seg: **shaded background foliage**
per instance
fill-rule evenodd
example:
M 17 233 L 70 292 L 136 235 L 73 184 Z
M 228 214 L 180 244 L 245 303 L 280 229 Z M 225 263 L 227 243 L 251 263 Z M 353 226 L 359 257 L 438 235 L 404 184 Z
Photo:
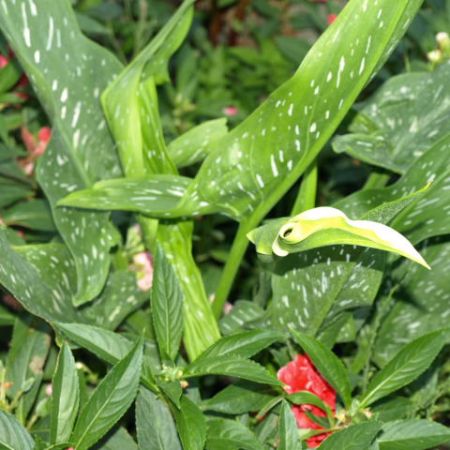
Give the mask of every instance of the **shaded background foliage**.
M 304 56 L 346 2 L 334 1 L 205 0 L 197 3 L 193 25 L 186 40 L 169 64 L 171 82 L 158 87 L 162 127 L 168 142 L 206 120 L 227 117 L 232 128 L 251 113 L 274 90 L 293 75 Z M 311 303 L 305 316 L 295 315 L 301 329 L 319 336 L 323 342 L 336 343 L 335 351 L 357 371 L 364 368 L 364 384 L 377 367 L 383 367 L 407 341 L 445 326 L 448 309 L 448 227 L 442 227 L 421 244 L 425 258 L 438 267 L 429 273 L 405 261 L 393 261 L 394 270 L 383 279 L 364 262 L 373 255 L 357 250 L 351 252 L 350 276 L 367 280 L 356 286 L 344 283 L 337 292 L 323 292 L 327 308 L 318 312 Z M 336 133 L 338 137 L 320 153 L 317 205 L 339 204 L 347 212 L 356 207 L 345 196 L 362 188 L 378 190 L 373 195 L 380 202 L 393 200 L 388 183 L 419 190 L 426 175 L 413 165 L 392 171 L 387 159 L 378 165 L 358 151 L 358 144 L 382 136 L 390 149 L 389 127 L 397 132 L 399 125 L 389 123 L 410 114 L 409 106 L 394 112 L 380 94 L 380 87 L 391 78 L 404 72 L 437 70 L 444 75 L 430 81 L 434 87 L 442 85 L 448 90 L 448 64 L 432 62 L 428 54 L 437 48 L 436 33 L 450 30 L 450 1 L 428 0 L 390 59 L 366 88 Z M 8 227 L 0 243 L 3 252 L 12 244 L 24 258 L 9 270 L 26 271 L 29 266 L 51 268 L 38 274 L 57 290 L 33 293 L 42 300 L 28 309 L 45 320 L 45 302 L 49 295 L 55 298 L 75 289 L 77 280 L 58 277 L 58 267 L 74 264 L 61 243 L 47 201 L 33 172 L 25 174 L 22 168 L 33 162 L 32 153 L 40 143 L 38 133 L 49 121 L 29 85 L 20 85 L 21 69 L 11 54 L 11 73 L 0 98 L 0 219 Z M 12 408 L 21 422 L 46 438 L 48 419 L 46 390 L 56 366 L 57 350 L 48 327 L 25 311 L 6 290 L 0 308 L 2 359 L 9 380 L 12 371 L 20 381 L 8 395 L 11 399 L 20 394 Z M 136 285 L 136 276 L 141 277 L 144 267 L 133 259 L 144 249 L 132 215 L 115 211 L 112 218 L 121 235 L 110 235 L 113 272 L 89 308 L 74 309 L 71 305 L 55 319 L 66 322 L 68 318 L 117 331 L 124 337 L 133 337 L 146 327 L 147 297 Z M 123 64 L 131 61 L 173 14 L 179 2 L 143 0 L 81 0 L 72 2 L 82 32 L 112 51 Z M 255 258 L 254 249 L 248 251 L 228 302 L 235 307 L 219 321 L 222 334 L 271 325 L 275 330 L 292 316 L 292 311 L 283 309 L 284 296 L 293 280 L 298 283 L 299 256 L 294 255 L 280 262 L 273 275 L 269 260 Z M 407 387 L 394 405 L 377 405 L 386 414 L 408 415 L 408 409 L 447 424 L 449 404 L 448 365 L 445 351 L 416 383 Z M 196 217 L 192 250 L 200 268 L 208 297 L 213 296 L 237 226 L 220 215 Z M 100 345 L 95 356 L 80 349 L 74 349 L 81 385 L 79 404 L 85 407 L 90 391 L 108 371 L 101 359 L 113 364 L 125 357 L 141 362 L 147 387 L 155 383 L 151 371 L 144 372 L 158 357 L 153 331 L 146 328 L 147 346 L 144 357 L 125 342 L 113 359 Z M 136 431 L 130 411 L 97 448 L 134 448 L 126 429 L 133 435 Z M 191 379 L 192 399 L 209 398 L 229 384 L 229 378 L 210 375 L 199 381 Z M 258 358 L 272 372 L 291 359 L 293 350 L 277 344 Z M 156 414 L 169 415 L 166 404 L 155 402 L 148 390 L 141 390 L 136 407 L 142 420 L 151 405 Z M 329 254 L 312 251 L 302 256 L 319 265 L 301 275 L 318 279 L 327 269 Z M 289 216 L 299 188 L 298 182 L 272 210 L 269 217 Z M 386 120 L 375 124 L 366 120 L 373 103 L 386 110 Z M 260 439 L 274 433 L 269 420 L 253 427 Z M 252 421 L 245 408 L 227 405 L 225 413 L 242 414 L 241 422 Z M 446 194 L 446 171 L 442 183 L 436 182 L 428 199 Z M 176 404 L 179 393 L 170 377 L 164 392 Z M 82 347 L 78 333 L 61 327 L 61 334 Z M 408 232 L 408 209 L 397 220 L 398 230 Z M 368 209 L 364 195 L 351 197 L 361 213 Z M 167 447 L 179 445 L 174 428 L 166 432 Z M 421 103 L 422 86 L 417 87 L 419 121 L 427 121 Z M 222 412 L 219 399 L 206 400 L 204 408 Z M 195 176 L 199 164 L 182 169 L 182 175 Z M 262 393 L 251 401 L 263 406 L 270 400 Z M 124 385 L 126 368 L 114 366 Z M 245 394 L 251 396 L 255 386 L 250 379 Z M 5 40 L 0 43 L 2 54 L 9 54 Z M 45 254 L 40 253 L 40 245 L 50 242 Z M 439 111 L 443 124 L 449 109 Z M 176 355 L 177 349 L 166 347 L 165 352 Z M 83 424 L 78 423 L 74 433 L 80 435 Z M 146 431 L 137 423 L 137 436 Z M 225 422 L 212 425 L 226 430 Z M 412 185 L 408 180 L 415 177 L 420 181 Z M 311 293 L 320 288 L 311 283 Z M 450 133 L 442 128 L 442 139 Z M 29 337 L 23 350 L 24 334 Z M 385 263 L 381 257 L 376 269 Z M 29 368 L 18 367 L 20 361 Z

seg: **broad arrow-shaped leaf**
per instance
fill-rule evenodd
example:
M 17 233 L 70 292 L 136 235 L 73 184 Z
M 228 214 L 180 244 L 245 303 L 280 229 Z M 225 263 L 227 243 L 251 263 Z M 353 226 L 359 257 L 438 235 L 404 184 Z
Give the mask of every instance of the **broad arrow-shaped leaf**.
M 109 250 L 117 239 L 106 213 L 79 211 L 56 207 L 57 201 L 69 193 L 89 186 L 99 179 L 117 177 L 121 173 L 111 137 L 107 128 L 99 101 L 100 94 L 120 69 L 120 65 L 112 54 L 87 39 L 81 34 L 69 0 L 46 0 L 38 1 L 18 0 L 14 2 L 4 1 L 0 3 L 0 26 L 29 78 L 52 122 L 53 134 L 52 140 L 38 167 L 38 179 L 52 205 L 55 223 L 74 258 L 77 275 L 77 292 L 74 298 L 74 304 L 82 304 L 95 298 L 102 289 L 109 271 Z
M 169 215 L 174 216 L 222 212 L 240 220 L 257 210 L 257 216 L 263 216 L 294 183 L 314 159 L 335 130 L 361 91 L 395 46 L 421 5 L 422 0 L 402 0 L 394 3 L 390 0 L 369 1 L 351 0 L 335 23 L 325 32 L 305 58 L 297 73 L 277 90 L 247 119 L 231 132 L 211 144 L 212 149 L 194 180 L 176 208 L 155 214 L 159 216 Z M 144 210 L 152 216 L 152 209 Z M 76 205 L 75 199 L 71 204 Z

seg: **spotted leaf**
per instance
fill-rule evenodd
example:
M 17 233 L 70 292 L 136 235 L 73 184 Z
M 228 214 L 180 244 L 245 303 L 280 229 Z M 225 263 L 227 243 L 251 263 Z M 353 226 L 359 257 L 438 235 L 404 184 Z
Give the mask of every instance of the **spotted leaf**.
M 384 319 L 376 343 L 374 357 L 376 363 L 382 366 L 388 361 L 406 344 L 428 333 L 447 327 L 450 315 L 450 311 L 448 307 L 450 300 L 450 280 L 448 276 L 450 268 L 450 242 L 447 236 L 437 239 L 426 241 L 422 246 L 422 253 L 433 267 L 433 271 L 428 271 L 414 264 L 404 261 L 393 272 L 394 279 L 399 284 L 399 288 L 394 294 L 395 303 L 392 309 Z
M 336 138 L 333 143 L 334 150 L 340 153 L 345 152 L 356 158 L 377 166 L 385 168 L 400 174 L 405 173 L 417 159 L 429 150 L 438 142 L 449 135 L 448 123 L 450 119 L 450 62 L 443 64 L 434 72 L 423 72 L 403 74 L 389 80 L 364 106 L 353 121 L 349 128 L 350 133 Z
M 160 212 L 142 209 L 143 213 L 160 217 L 169 215 L 173 217 L 222 212 L 240 221 L 258 208 L 265 213 L 288 190 L 311 163 L 338 126 L 361 91 L 395 46 L 421 5 L 422 0 L 402 0 L 394 4 L 389 0 L 365 1 L 351 0 L 333 25 L 320 38 L 306 57 L 296 74 L 278 89 L 251 115 L 231 132 L 211 143 L 209 155 L 178 205 L 171 211 Z
M 415 162 L 398 182 L 387 188 L 365 190 L 352 195 L 335 205 L 354 217 L 363 215 L 368 211 L 387 202 L 391 202 L 402 196 L 407 196 L 423 187 L 425 183 L 429 183 L 429 188 L 425 190 L 421 196 L 397 216 L 391 225 L 413 242 L 417 243 L 434 236 L 440 236 L 450 233 L 450 168 L 448 162 L 448 157 L 450 150 L 450 135 L 437 143 Z
M 69 0 L 54 1 L 50 0 L 19 0 L 12 2 L 4 0 L 0 2 L 0 26 L 31 82 L 52 123 L 53 134 L 51 142 L 40 162 L 37 173 L 39 183 L 43 188 L 51 204 L 56 225 L 73 256 L 77 275 L 77 285 L 74 303 L 81 304 L 91 300 L 99 294 L 107 278 L 110 263 L 108 253 L 116 238 L 106 213 L 84 212 L 55 207 L 57 201 L 72 191 L 89 186 L 99 179 L 117 177 L 121 173 L 113 142 L 106 125 L 99 101 L 100 94 L 120 69 L 120 65 L 113 55 L 87 39 L 80 31 Z
M 193 13 L 193 0 L 186 0 L 168 22 L 148 45 L 129 66 L 125 68 L 102 96 L 102 100 L 108 122 L 117 142 L 121 161 L 127 177 L 171 176 L 169 184 L 155 185 L 143 192 L 138 182 L 125 192 L 134 200 L 152 202 L 151 209 L 170 208 L 174 198 L 178 200 L 184 193 L 185 184 L 176 181 L 177 169 L 167 150 L 159 115 L 156 83 L 167 81 L 167 64 L 170 57 L 182 42 L 190 26 Z M 191 246 L 193 227 L 192 223 L 183 221 L 158 223 L 142 216 L 140 222 L 145 234 L 151 236 L 157 224 L 157 239 L 164 253 L 171 263 L 183 293 L 184 323 L 184 342 L 189 358 L 194 359 L 221 336 L 204 288 L 200 272 L 192 257 Z M 119 185 L 115 189 L 123 204 L 128 204 Z M 161 192 L 160 197 L 155 191 Z

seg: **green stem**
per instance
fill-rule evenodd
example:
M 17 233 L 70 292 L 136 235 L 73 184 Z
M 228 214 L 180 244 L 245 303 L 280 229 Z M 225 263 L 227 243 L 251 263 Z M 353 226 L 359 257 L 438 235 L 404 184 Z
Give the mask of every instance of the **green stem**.
M 376 172 L 372 172 L 374 173 L 371 173 L 363 187 L 362 190 L 381 188 L 385 187 L 390 178 L 391 177 L 387 174 Z
M 316 162 L 309 167 L 305 173 L 294 205 L 291 212 L 291 216 L 299 214 L 310 209 L 314 208 L 316 204 L 317 191 L 318 177 L 318 167 Z
M 248 218 L 243 220 L 240 225 L 232 246 L 231 251 L 226 263 L 216 292 L 216 296 L 212 306 L 215 317 L 219 318 L 222 313 L 224 305 L 229 295 L 242 260 L 249 243 L 246 235 L 259 224 L 273 207 L 285 194 L 313 162 L 315 158 L 313 155 L 300 162 L 296 169 L 289 174 L 268 196 L 253 212 Z
M 235 237 L 231 250 L 226 263 L 217 289 L 215 298 L 212 306 L 213 312 L 216 318 L 220 317 L 234 282 L 235 277 L 237 273 L 249 243 L 247 236 L 248 232 L 252 230 L 259 222 L 259 218 L 250 217 L 249 220 L 242 222 Z

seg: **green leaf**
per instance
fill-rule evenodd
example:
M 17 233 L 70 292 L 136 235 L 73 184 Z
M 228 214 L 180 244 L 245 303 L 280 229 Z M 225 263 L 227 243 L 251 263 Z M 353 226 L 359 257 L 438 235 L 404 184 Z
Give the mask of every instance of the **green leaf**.
M 219 358 L 231 356 L 245 358 L 250 358 L 275 342 L 283 340 L 283 336 L 281 333 L 271 330 L 252 330 L 230 335 L 222 338 L 202 353 L 196 361 L 198 362 L 208 358 Z
M 450 280 L 448 276 L 450 272 L 450 245 L 448 237 L 427 241 L 422 247 L 422 253 L 434 270 L 429 271 L 405 261 L 392 272 L 393 278 L 400 287 L 393 295 L 395 302 L 391 310 L 384 319 L 378 334 L 374 352 L 374 359 L 377 364 L 382 367 L 406 344 L 425 334 L 444 328 L 448 326 L 448 307 L 450 300 Z
M 99 450 L 138 450 L 138 447 L 131 436 L 128 433 L 125 428 L 120 427 L 110 436 L 109 436 L 101 441 L 105 441 L 99 448 Z
M 121 335 L 105 329 L 98 327 L 76 323 L 72 324 L 58 322 L 53 324 L 67 339 L 91 352 L 101 359 L 111 364 L 115 364 L 129 353 L 133 346 L 132 341 Z M 152 368 L 159 368 L 160 362 L 155 343 L 147 340 L 145 343 L 142 376 L 142 382 L 148 387 L 154 388 L 153 372 Z
M 206 410 L 233 415 L 243 414 L 251 412 L 259 412 L 274 396 L 264 392 L 259 385 L 246 382 L 240 382 L 228 386 L 220 391 L 213 397 L 204 401 L 203 405 Z
M 120 335 L 111 331 L 98 327 L 76 323 L 67 323 L 57 322 L 53 324 L 66 338 L 78 345 L 86 349 L 108 363 L 113 364 L 122 359 L 129 353 L 133 346 L 131 341 Z
M 48 328 L 41 322 L 35 319 L 29 317 L 24 319 L 20 318 L 16 319 L 9 351 L 6 363 L 6 380 L 12 384 L 7 393 L 12 402 L 16 397 L 21 396 L 16 406 L 15 415 L 22 423 L 24 423 L 35 402 L 38 395 L 42 380 L 44 367 L 51 344 L 51 340 Z
M 351 401 L 351 386 L 348 372 L 340 359 L 332 352 L 321 343 L 312 337 L 303 334 L 291 329 L 291 333 L 295 340 L 303 349 L 311 359 L 317 369 L 338 393 L 342 399 L 347 409 L 350 405 Z
M 203 450 L 205 445 L 206 437 L 206 423 L 205 418 L 199 408 L 186 396 L 182 396 L 180 406 L 180 410 L 175 410 L 175 417 L 178 433 L 184 450 Z
M 234 420 L 215 418 L 208 421 L 208 429 L 206 447 L 209 450 L 261 450 L 262 446 L 261 442 L 255 436 L 252 431 L 243 424 Z
M 379 432 L 382 424 L 375 422 L 367 422 L 350 426 L 341 431 L 334 433 L 325 440 L 320 447 L 321 450 L 367 450 L 370 446 Z
M 285 400 L 282 403 L 280 414 L 280 422 L 279 426 L 280 434 L 280 439 L 279 450 L 294 450 L 300 448 L 298 429 L 297 422 L 293 414 L 289 405 Z
M 86 450 L 101 438 L 120 418 L 128 409 L 134 400 L 138 389 L 142 360 L 142 344 L 138 343 L 127 356 L 114 366 L 96 388 L 91 397 L 81 411 L 71 439 L 74 443 L 77 450 Z
M 430 237 L 444 235 L 450 233 L 449 218 L 450 211 L 448 205 L 450 198 L 450 169 L 448 163 L 448 154 L 450 150 L 450 135 L 437 143 L 413 163 L 402 178 L 393 185 L 383 189 L 372 189 L 355 193 L 337 204 L 348 214 L 354 216 L 361 216 L 376 207 L 388 202 L 395 202 L 400 196 L 404 197 L 421 190 L 426 182 L 431 185 L 417 199 L 400 213 L 392 222 L 392 226 L 404 235 L 414 243 L 420 242 Z
M 308 391 L 300 391 L 293 394 L 287 395 L 286 399 L 295 404 L 300 405 L 306 404 L 315 406 L 322 410 L 322 411 L 327 413 L 327 416 L 329 420 L 333 418 L 333 413 L 330 407 L 324 402 L 320 398 Z
M 218 119 L 205 122 L 193 128 L 176 139 L 171 142 L 168 147 L 168 151 L 170 156 L 177 167 L 185 167 L 201 161 L 208 155 L 212 144 L 216 140 L 221 138 L 227 134 L 228 130 L 226 123 L 226 119 Z
M 52 395 L 51 422 L 51 433 L 50 442 L 53 444 L 63 443 L 69 440 L 78 412 L 80 392 L 79 391 L 79 381 L 75 361 L 68 345 L 63 343 L 60 351 L 56 365 L 55 372 L 52 381 L 53 390 Z
M 399 40 L 420 6 L 423 0 L 401 0 L 394 5 L 390 0 L 381 0 L 377 3 L 352 0 L 346 6 L 333 26 L 328 28 L 305 58 L 297 73 L 278 89 L 246 120 L 225 136 L 211 143 L 211 152 L 177 207 L 171 213 L 173 217 L 219 212 L 225 213 L 238 220 L 251 214 L 258 208 L 257 217 L 263 216 L 273 205 L 295 182 L 316 157 L 346 114 L 362 89 L 384 62 Z M 130 122 L 136 119 L 131 113 L 127 118 Z M 145 214 L 153 215 L 151 210 L 142 210 Z M 137 156 L 136 161 L 138 167 L 143 167 Z
M 6 210 L 2 215 L 3 221 L 8 225 L 14 225 L 41 231 L 55 231 L 55 227 L 49 206 L 46 201 L 39 199 L 33 199 L 22 203 L 17 204 Z
M 280 386 L 280 382 L 262 366 L 251 360 L 232 356 L 218 358 L 217 357 L 205 358 L 194 362 L 187 366 L 184 372 L 185 378 L 209 375 L 223 375 L 235 377 L 263 384 L 267 384 L 276 386 Z
M 416 420 L 396 421 L 387 423 L 383 425 L 382 434 L 377 440 L 380 450 L 409 450 L 413 448 L 416 450 L 424 450 L 433 448 L 450 442 L 450 429 L 438 423 L 426 420 L 414 419 Z
M 38 180 L 51 204 L 56 225 L 75 261 L 77 277 L 77 293 L 74 299 L 74 304 L 81 304 L 91 300 L 101 292 L 109 271 L 109 250 L 115 243 L 116 235 L 106 214 L 56 208 L 56 201 L 75 190 L 89 186 L 99 179 L 120 176 L 120 168 L 112 139 L 106 125 L 99 101 L 100 94 L 120 69 L 120 65 L 112 54 L 86 38 L 81 34 L 69 0 L 54 1 L 44 0 L 38 3 L 19 0 L 13 3 L 3 1 L 0 27 L 29 78 L 52 123 L 52 140 L 39 162 L 37 173 Z M 68 64 L 73 70 L 65 70 Z
M 193 14 L 193 0 L 186 0 L 155 37 L 130 65 L 122 72 L 103 94 L 102 101 L 110 128 L 116 140 L 122 165 L 127 177 L 141 177 L 167 175 L 171 176 L 171 185 L 165 192 L 166 202 L 173 201 L 174 196 L 179 198 L 179 190 L 174 188 L 180 184 L 173 181 L 177 173 L 176 167 L 168 154 L 158 109 L 157 84 L 168 80 L 168 60 L 181 44 L 189 29 Z M 195 359 L 200 353 L 221 337 L 202 283 L 201 275 L 192 256 L 191 244 L 193 229 L 192 223 L 186 222 L 158 223 L 157 240 L 172 263 L 184 296 L 184 344 L 190 359 Z M 151 237 L 156 223 L 141 216 L 140 221 L 143 228 L 144 235 L 149 234 L 147 241 L 152 241 Z M 119 112 L 126 111 L 126 115 Z
M 293 327 L 307 334 L 315 335 L 327 320 L 336 316 L 339 312 L 361 307 L 371 306 L 378 292 L 383 276 L 385 258 L 382 253 L 371 249 L 353 248 L 349 246 L 333 246 L 292 255 L 276 260 L 273 270 L 272 279 L 273 300 L 269 308 L 271 323 L 277 328 L 283 330 L 288 326 Z
M 406 172 L 416 160 L 442 139 L 449 136 L 448 123 L 450 116 L 450 107 L 448 101 L 444 100 L 449 90 L 450 63 L 446 62 L 434 71 L 403 74 L 392 78 L 382 86 L 370 100 L 366 102 L 349 127 L 350 133 L 335 139 L 333 143 L 334 150 L 340 153 L 345 152 L 353 157 L 374 165 L 402 174 Z
M 3 411 L 0 411 L 0 444 L 9 450 L 33 450 L 35 447 L 34 442 L 27 430 L 19 423 L 15 417 Z
M 265 312 L 257 303 L 243 300 L 238 300 L 233 304 L 233 308 L 229 314 L 223 316 L 219 324 L 221 330 L 223 334 L 228 335 L 235 333 L 248 326 L 250 328 L 265 315 Z
M 152 290 L 151 309 L 154 329 L 162 358 L 168 358 L 174 361 L 178 353 L 183 332 L 183 295 L 178 284 L 178 281 L 170 262 L 160 247 L 158 247 L 155 257 L 154 278 Z
M 376 3 L 357 0 L 348 3 L 335 22 L 319 39 L 305 58 L 296 74 L 271 95 L 250 117 L 223 138 L 215 142 L 211 153 L 202 166 L 194 182 L 179 207 L 180 214 L 190 210 L 194 213 L 205 213 L 219 210 L 239 220 L 249 214 L 264 202 L 267 209 L 291 186 L 311 163 L 332 134 L 349 109 L 359 93 L 395 46 L 421 4 L 421 0 L 393 2 L 386 0 Z
M 0 227 L 0 253 L 2 257 L 0 261 L 0 283 L 8 289 L 21 303 L 31 313 L 48 321 L 57 320 L 83 320 L 80 314 L 73 306 L 70 300 L 71 284 L 71 273 L 74 269 L 73 263 L 64 246 L 57 244 L 51 244 L 13 247 L 8 243 L 6 230 Z
M 181 446 L 178 437 L 174 421 L 171 415 L 167 404 L 150 391 L 141 387 L 136 402 L 136 427 L 139 446 L 139 450 L 181 450 Z
M 443 331 L 438 331 L 426 335 L 419 338 L 407 345 L 379 372 L 374 376 L 367 387 L 367 391 L 363 396 L 361 402 L 362 406 L 367 406 L 410 383 L 418 377 L 429 367 L 441 350 L 445 343 Z
M 302 213 L 285 221 L 277 231 L 274 240 L 273 231 L 274 225 L 264 226 L 250 233 L 249 237 L 256 245 L 258 251 L 271 247 L 273 253 L 279 256 L 285 256 L 291 253 L 309 250 L 320 247 L 339 244 L 357 245 L 397 253 L 428 268 L 428 265 L 407 239 L 393 229 L 380 223 L 364 220 L 351 220 L 340 210 L 329 207 L 319 207 Z M 259 245 L 259 241 L 263 241 L 263 245 Z
M 138 212 L 144 210 L 150 210 L 155 213 L 159 211 L 161 215 L 174 208 L 187 190 L 187 188 L 191 181 L 189 178 L 171 175 L 155 175 L 148 178 L 124 178 L 102 181 L 95 184 L 91 189 L 81 190 L 77 191 L 69 195 L 59 202 L 60 205 L 108 211 L 115 210 Z

